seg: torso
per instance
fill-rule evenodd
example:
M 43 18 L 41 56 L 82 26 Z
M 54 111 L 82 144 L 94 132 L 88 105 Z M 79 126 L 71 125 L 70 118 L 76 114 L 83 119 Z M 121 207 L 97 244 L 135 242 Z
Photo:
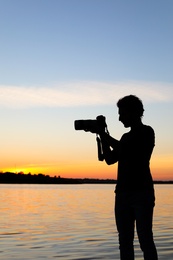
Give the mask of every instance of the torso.
M 149 165 L 150 159 L 155 142 L 155 138 L 153 129 L 149 126 L 141 124 L 138 128 L 134 129 L 127 133 L 123 135 L 120 141 L 120 155 L 118 163 L 118 174 L 116 192 L 131 191 L 145 190 L 149 190 L 153 189 L 153 183 Z

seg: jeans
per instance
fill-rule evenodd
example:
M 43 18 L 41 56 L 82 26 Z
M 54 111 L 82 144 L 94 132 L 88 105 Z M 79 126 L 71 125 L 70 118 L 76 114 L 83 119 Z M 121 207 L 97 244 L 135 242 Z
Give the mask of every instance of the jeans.
M 155 203 L 154 191 L 140 191 L 138 192 L 124 193 L 120 193 L 116 194 L 115 209 L 115 216 L 117 228 L 119 234 L 120 256 L 120 260 L 134 260 L 134 245 L 133 247 L 135 222 L 136 222 L 136 228 L 139 241 L 142 252 L 143 250 L 144 260 L 158 260 L 156 248 L 153 240 L 152 225 L 153 215 L 153 211 Z

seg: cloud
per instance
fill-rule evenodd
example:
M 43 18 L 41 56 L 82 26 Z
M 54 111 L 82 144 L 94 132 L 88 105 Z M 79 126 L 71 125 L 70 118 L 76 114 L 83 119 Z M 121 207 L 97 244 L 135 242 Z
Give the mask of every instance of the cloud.
M 65 83 L 49 86 L 28 86 L 30 87 L 22 86 L 4 86 L 0 85 L 0 106 L 6 107 L 19 108 L 42 107 L 66 107 L 83 106 L 115 104 L 118 99 L 126 95 L 133 94 L 139 96 L 143 101 L 148 102 L 168 102 L 173 101 L 173 85 L 171 84 L 154 83 L 146 82 L 121 82 L 117 83 L 103 82 L 75 82 L 71 83 Z

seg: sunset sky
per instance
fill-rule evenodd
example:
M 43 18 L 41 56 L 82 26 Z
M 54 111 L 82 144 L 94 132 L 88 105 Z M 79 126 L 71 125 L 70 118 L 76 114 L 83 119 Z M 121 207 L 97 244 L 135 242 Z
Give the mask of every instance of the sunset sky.
M 94 134 L 74 130 L 74 119 L 95 119 L 97 115 L 103 114 L 106 118 L 110 134 L 118 139 L 127 131 L 118 119 L 116 104 L 119 98 L 131 94 L 137 95 L 142 99 L 145 109 L 143 123 L 153 126 L 156 136 L 156 144 L 151 162 L 151 167 L 154 179 L 173 180 L 173 14 L 173 0 L 148 0 L 142 1 L 134 0 L 16 0 L 0 0 L 0 118 L 1 122 L 0 133 L 0 171 L 6 171 L 40 173 L 65 177 L 116 178 L 117 165 L 108 166 L 103 162 L 97 161 L 97 148 Z

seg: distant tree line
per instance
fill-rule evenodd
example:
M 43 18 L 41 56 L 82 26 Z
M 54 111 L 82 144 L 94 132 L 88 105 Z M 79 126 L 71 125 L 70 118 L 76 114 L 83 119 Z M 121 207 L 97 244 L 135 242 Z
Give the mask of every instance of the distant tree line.
M 45 175 L 41 173 L 37 174 L 30 174 L 32 173 L 25 174 L 22 172 L 16 173 L 10 172 L 6 172 L 4 173 L 0 173 L 0 183 L 6 183 L 25 184 L 64 184 L 68 184 L 79 183 L 78 180 L 74 179 L 70 179 L 62 178 L 59 176 L 50 177 L 49 175 Z
M 116 181 L 114 180 L 106 179 L 108 180 L 92 179 L 86 178 L 82 179 L 78 178 L 61 178 L 59 175 L 58 177 L 56 176 L 52 177 L 48 175 L 45 175 L 41 173 L 37 174 L 30 174 L 32 173 L 25 174 L 22 172 L 17 173 L 9 172 L 4 172 L 6 173 L 0 172 L 0 183 L 23 184 L 77 184 L 96 183 L 116 183 Z
M 48 175 L 45 175 L 41 173 L 37 174 L 30 174 L 32 173 L 25 174 L 22 172 L 17 173 L 9 172 L 0 172 L 0 184 L 6 183 L 7 184 L 116 184 L 116 180 L 112 179 L 102 179 L 86 178 L 82 179 L 78 178 L 63 178 L 59 176 L 58 177 L 56 176 L 52 177 Z M 154 181 L 155 184 L 173 184 L 173 183 L 172 179 L 171 181 Z

